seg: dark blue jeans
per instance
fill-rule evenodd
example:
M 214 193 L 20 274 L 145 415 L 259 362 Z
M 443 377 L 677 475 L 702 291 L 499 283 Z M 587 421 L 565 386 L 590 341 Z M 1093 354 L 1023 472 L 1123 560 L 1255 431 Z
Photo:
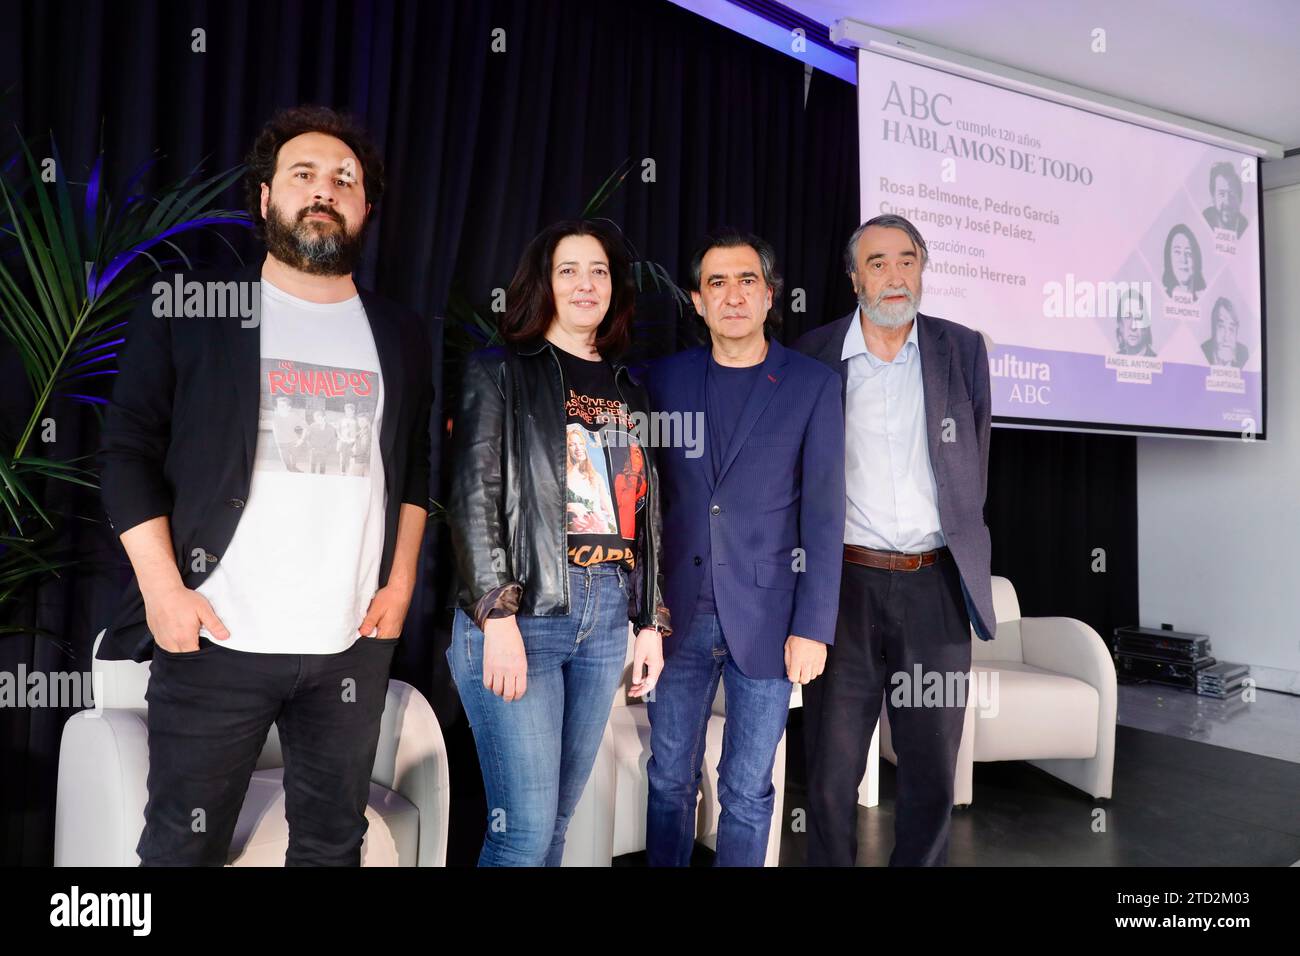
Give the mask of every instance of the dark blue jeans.
M 528 661 L 526 692 L 510 703 L 483 685 L 483 633 L 462 610 L 456 610 L 448 661 L 475 738 L 487 799 L 487 829 L 479 860 L 479 866 L 558 866 L 562 859 L 568 823 L 590 775 L 623 671 L 628 641 L 628 574 L 615 564 L 599 564 L 586 568 L 569 566 L 570 614 L 558 616 L 517 616 Z
M 155 646 L 147 694 L 149 739 L 148 803 L 137 851 L 144 866 L 224 866 L 252 773 L 272 724 L 277 726 L 284 763 L 284 784 L 289 835 L 285 865 L 359 866 L 367 823 L 365 816 L 396 639 L 360 638 L 347 650 L 334 654 L 255 653 L 233 650 L 202 637 L 198 651 L 174 653 Z
M 766 855 L 775 795 L 772 778 L 776 750 L 786 726 L 793 684 L 786 678 L 753 679 L 745 676 L 730 656 L 716 615 L 697 614 L 689 631 L 669 656 L 649 704 L 652 754 L 648 765 L 649 793 L 647 824 L 647 857 L 651 866 L 688 866 L 695 838 L 697 797 L 708 722 L 719 679 L 723 679 L 726 709 L 718 789 L 721 812 L 718 824 L 716 866 L 762 866 Z

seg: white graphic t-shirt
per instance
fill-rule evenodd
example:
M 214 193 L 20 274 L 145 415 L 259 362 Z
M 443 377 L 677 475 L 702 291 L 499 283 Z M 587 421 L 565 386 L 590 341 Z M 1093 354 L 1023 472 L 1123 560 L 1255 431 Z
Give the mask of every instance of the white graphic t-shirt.
M 386 491 L 379 442 L 384 400 L 380 366 L 369 323 L 359 297 L 323 305 L 291 296 L 262 278 L 260 304 L 259 422 L 250 490 L 232 540 L 207 579 L 198 587 L 231 634 L 222 647 L 258 653 L 338 653 L 351 646 L 377 587 L 385 524 Z

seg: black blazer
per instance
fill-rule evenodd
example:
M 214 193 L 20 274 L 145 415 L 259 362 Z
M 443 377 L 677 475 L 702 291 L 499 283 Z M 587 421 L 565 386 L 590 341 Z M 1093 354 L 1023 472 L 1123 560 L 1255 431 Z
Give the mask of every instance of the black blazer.
M 111 527 L 118 535 L 148 519 L 168 514 L 175 555 L 184 585 L 194 590 L 207 578 L 232 538 L 250 488 L 259 412 L 260 327 L 238 317 L 157 317 L 153 311 L 154 297 L 148 294 L 131 315 L 111 403 L 106 412 L 100 451 L 102 500 Z M 372 332 L 384 382 L 385 405 L 379 439 L 387 493 L 383 550 L 378 583 L 385 586 L 391 569 L 401 503 L 430 508 L 430 413 L 433 394 L 431 337 L 418 315 L 363 289 L 359 292 Z M 154 646 L 137 580 L 133 575 L 96 656 L 105 660 L 149 660 Z M 249 282 L 260 279 L 261 262 L 236 270 L 186 275 L 184 281 Z

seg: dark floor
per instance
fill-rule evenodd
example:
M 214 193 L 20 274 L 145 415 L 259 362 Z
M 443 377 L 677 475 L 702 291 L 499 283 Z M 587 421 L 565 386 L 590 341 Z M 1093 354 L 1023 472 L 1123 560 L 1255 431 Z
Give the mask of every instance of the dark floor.
M 1287 866 L 1300 858 L 1300 765 L 1124 727 L 1117 728 L 1114 799 L 1096 801 L 1025 762 L 975 764 L 973 805 L 953 812 L 949 863 L 955 866 Z M 892 842 L 895 769 L 886 761 L 881 762 L 880 806 L 859 809 L 859 865 L 885 866 Z M 800 865 L 804 859 L 803 835 L 786 833 L 782 841 L 782 865 Z M 803 784 L 789 781 L 786 806 L 797 806 Z M 1094 819 L 1097 807 L 1106 813 L 1100 821 Z
M 949 863 L 954 866 L 1285 866 L 1300 860 L 1300 764 L 1121 726 L 1117 728 L 1114 798 L 1099 802 L 1024 762 L 975 764 L 973 805 L 953 812 Z M 453 785 L 448 865 L 473 865 L 478 854 L 485 810 L 472 738 L 462 723 L 448 732 Z M 859 809 L 859 865 L 885 866 L 891 849 L 895 770 L 882 759 L 879 806 Z M 781 866 L 801 866 L 804 861 L 804 834 L 790 832 L 790 809 L 801 807 L 805 794 L 800 711 L 792 711 L 787 740 L 786 831 L 782 837 Z M 642 866 L 645 854 L 632 854 L 615 859 L 615 866 Z M 698 846 L 694 864 L 707 866 L 713 854 Z

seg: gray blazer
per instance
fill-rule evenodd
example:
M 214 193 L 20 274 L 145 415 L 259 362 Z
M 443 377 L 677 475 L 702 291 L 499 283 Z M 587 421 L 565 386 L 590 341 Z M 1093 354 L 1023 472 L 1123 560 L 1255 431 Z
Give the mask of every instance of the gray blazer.
M 979 638 L 993 640 L 996 630 L 990 574 L 991 542 L 983 511 L 986 496 L 991 415 L 991 399 L 988 358 L 981 334 L 948 320 L 917 314 L 929 457 L 937 485 L 941 529 L 959 570 L 968 614 Z M 799 339 L 793 348 L 819 360 L 841 373 L 843 399 L 847 394 L 847 363 L 840 358 L 849 323 L 856 320 L 857 312 L 812 330 Z M 947 420 L 953 424 L 944 441 Z

